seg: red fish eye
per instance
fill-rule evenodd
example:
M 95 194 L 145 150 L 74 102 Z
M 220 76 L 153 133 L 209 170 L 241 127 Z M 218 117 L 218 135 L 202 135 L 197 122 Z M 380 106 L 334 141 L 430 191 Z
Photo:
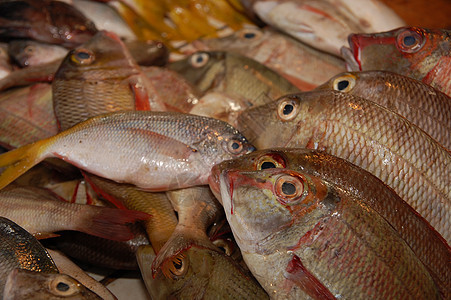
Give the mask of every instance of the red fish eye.
M 425 40 L 422 34 L 416 31 L 411 30 L 407 29 L 398 34 L 397 39 L 397 44 L 399 49 L 404 52 L 409 53 L 414 53 L 418 51 L 423 47 Z
M 307 189 L 308 189 L 305 183 L 302 179 L 297 176 L 294 176 L 286 174 L 280 176 L 276 181 L 274 186 L 275 194 L 283 201 L 288 205 L 293 205 L 297 204 L 301 201 L 306 197 L 308 192 Z

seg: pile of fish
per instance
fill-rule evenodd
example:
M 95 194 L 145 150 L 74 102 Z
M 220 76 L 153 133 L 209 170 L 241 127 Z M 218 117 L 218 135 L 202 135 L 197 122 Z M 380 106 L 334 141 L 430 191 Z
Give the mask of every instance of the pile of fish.
M 382 2 L 371 0 L 174 0 L 68 1 L 44 0 L 2 0 L 0 6 L 0 296 L 4 299 L 118 299 L 107 287 L 107 280 L 97 281 L 79 267 L 89 265 L 110 270 L 134 270 L 140 274 L 151 299 L 451 299 L 451 32 L 444 29 L 429 29 L 409 26 Z

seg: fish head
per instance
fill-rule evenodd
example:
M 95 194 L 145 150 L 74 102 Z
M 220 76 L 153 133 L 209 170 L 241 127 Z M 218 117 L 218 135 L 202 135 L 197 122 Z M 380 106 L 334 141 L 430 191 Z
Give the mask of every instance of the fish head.
M 184 76 L 189 82 L 198 88 L 200 92 L 204 93 L 208 90 L 220 84 L 222 81 L 225 74 L 225 65 L 226 53 L 219 51 L 199 51 L 190 55 L 186 58 L 169 64 L 168 68 L 173 70 Z
M 350 51 L 343 50 L 348 53 L 343 56 L 348 61 L 348 67 L 354 71 L 377 70 L 386 70 L 414 77 L 425 76 L 430 69 L 434 66 L 439 57 L 445 53 L 449 55 L 450 47 L 449 34 L 445 31 L 424 29 L 419 27 L 402 27 L 391 31 L 366 34 L 353 34 L 349 35 L 348 40 L 350 47 Z
M 285 242 L 276 236 L 278 232 L 288 230 L 296 223 L 305 222 L 328 193 L 328 186 L 316 177 L 289 169 L 274 168 L 254 171 L 224 170 L 220 176 L 220 185 L 221 199 L 228 220 L 238 244 L 243 252 L 252 253 L 262 253 L 268 250 L 263 246 L 276 240 L 280 243 Z
M 120 79 L 137 73 L 136 69 L 138 66 L 125 45 L 115 33 L 104 31 L 99 31 L 92 39 L 80 46 L 70 51 L 64 59 L 55 75 L 55 80 L 62 79 L 68 80 L 71 79 L 82 79 L 99 80 L 107 78 Z
M 3 295 L 3 299 L 7 299 L 11 300 L 18 299 L 95 299 L 102 299 L 99 296 L 84 286 L 79 282 L 70 276 L 63 274 L 53 274 L 41 272 L 36 272 L 23 269 L 14 269 L 7 277 L 5 288 Z

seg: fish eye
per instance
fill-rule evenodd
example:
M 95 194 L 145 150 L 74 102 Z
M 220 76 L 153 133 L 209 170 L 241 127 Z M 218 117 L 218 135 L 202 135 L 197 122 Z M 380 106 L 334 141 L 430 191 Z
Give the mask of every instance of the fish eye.
M 222 239 L 216 239 L 218 240 L 214 240 L 213 243 L 215 245 L 223 252 L 228 256 L 230 256 L 233 254 L 233 250 L 230 244 L 226 241 Z
M 191 56 L 190 61 L 191 65 L 196 68 L 199 68 L 205 65 L 209 60 L 209 54 L 204 52 L 198 52 L 200 53 L 196 53 Z
M 294 176 L 285 174 L 276 179 L 274 188 L 275 190 L 275 194 L 283 200 L 288 205 L 292 205 L 296 204 L 301 201 L 306 197 L 308 193 L 308 189 L 306 184 L 304 180 L 298 176 Z
M 33 54 L 35 50 L 35 47 L 32 45 L 28 45 L 24 48 L 24 52 L 28 54 Z
M 243 144 L 240 140 L 234 139 L 232 139 L 227 142 L 227 148 L 230 153 L 234 154 L 238 154 L 242 152 L 243 148 Z
M 353 89 L 354 85 L 355 87 L 356 81 L 355 76 L 351 74 L 346 74 L 334 79 L 333 84 L 333 89 L 337 91 L 344 92 L 348 92 Z
M 82 65 L 88 65 L 94 62 L 95 58 L 94 53 L 91 51 L 87 49 L 76 49 L 71 55 L 71 60 L 77 64 Z
M 284 168 L 286 167 L 286 163 L 284 158 L 279 155 L 274 153 L 270 153 L 262 156 L 257 160 L 256 165 L 256 170 L 261 170 L 275 168 Z
M 167 278 L 178 279 L 182 276 L 184 276 L 186 273 L 188 269 L 188 261 L 185 255 L 181 253 L 181 254 L 176 255 L 175 257 L 164 263 L 161 267 L 163 273 Z
M 79 283 L 77 282 L 73 279 L 67 276 L 63 275 L 60 275 L 50 281 L 49 286 L 50 292 L 55 295 L 57 296 L 64 297 L 68 297 L 76 294 L 79 293 Z
M 425 41 L 424 37 L 422 33 L 418 31 L 410 29 L 406 29 L 399 33 L 397 37 L 397 45 L 400 50 L 407 53 L 414 53 L 420 50 L 423 46 L 425 42 Z
M 262 33 L 258 30 L 249 28 L 245 29 L 244 29 L 239 32 L 239 37 L 242 39 L 248 40 L 252 40 L 261 36 Z
M 281 101 L 278 106 L 278 114 L 279 118 L 283 121 L 287 121 L 291 120 L 296 116 L 298 111 L 298 107 L 297 103 L 293 100 L 289 99 L 284 99 L 286 100 Z

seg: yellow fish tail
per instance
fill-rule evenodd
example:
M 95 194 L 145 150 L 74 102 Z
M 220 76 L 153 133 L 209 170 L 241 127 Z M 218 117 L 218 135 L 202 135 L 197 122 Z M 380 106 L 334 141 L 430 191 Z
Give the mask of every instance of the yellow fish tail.
M 0 167 L 7 167 L 0 175 L 0 190 L 16 179 L 28 170 L 41 161 L 45 158 L 42 154 L 41 147 L 46 144 L 47 140 L 42 140 L 31 144 L 27 145 L 10 151 L 0 155 Z

